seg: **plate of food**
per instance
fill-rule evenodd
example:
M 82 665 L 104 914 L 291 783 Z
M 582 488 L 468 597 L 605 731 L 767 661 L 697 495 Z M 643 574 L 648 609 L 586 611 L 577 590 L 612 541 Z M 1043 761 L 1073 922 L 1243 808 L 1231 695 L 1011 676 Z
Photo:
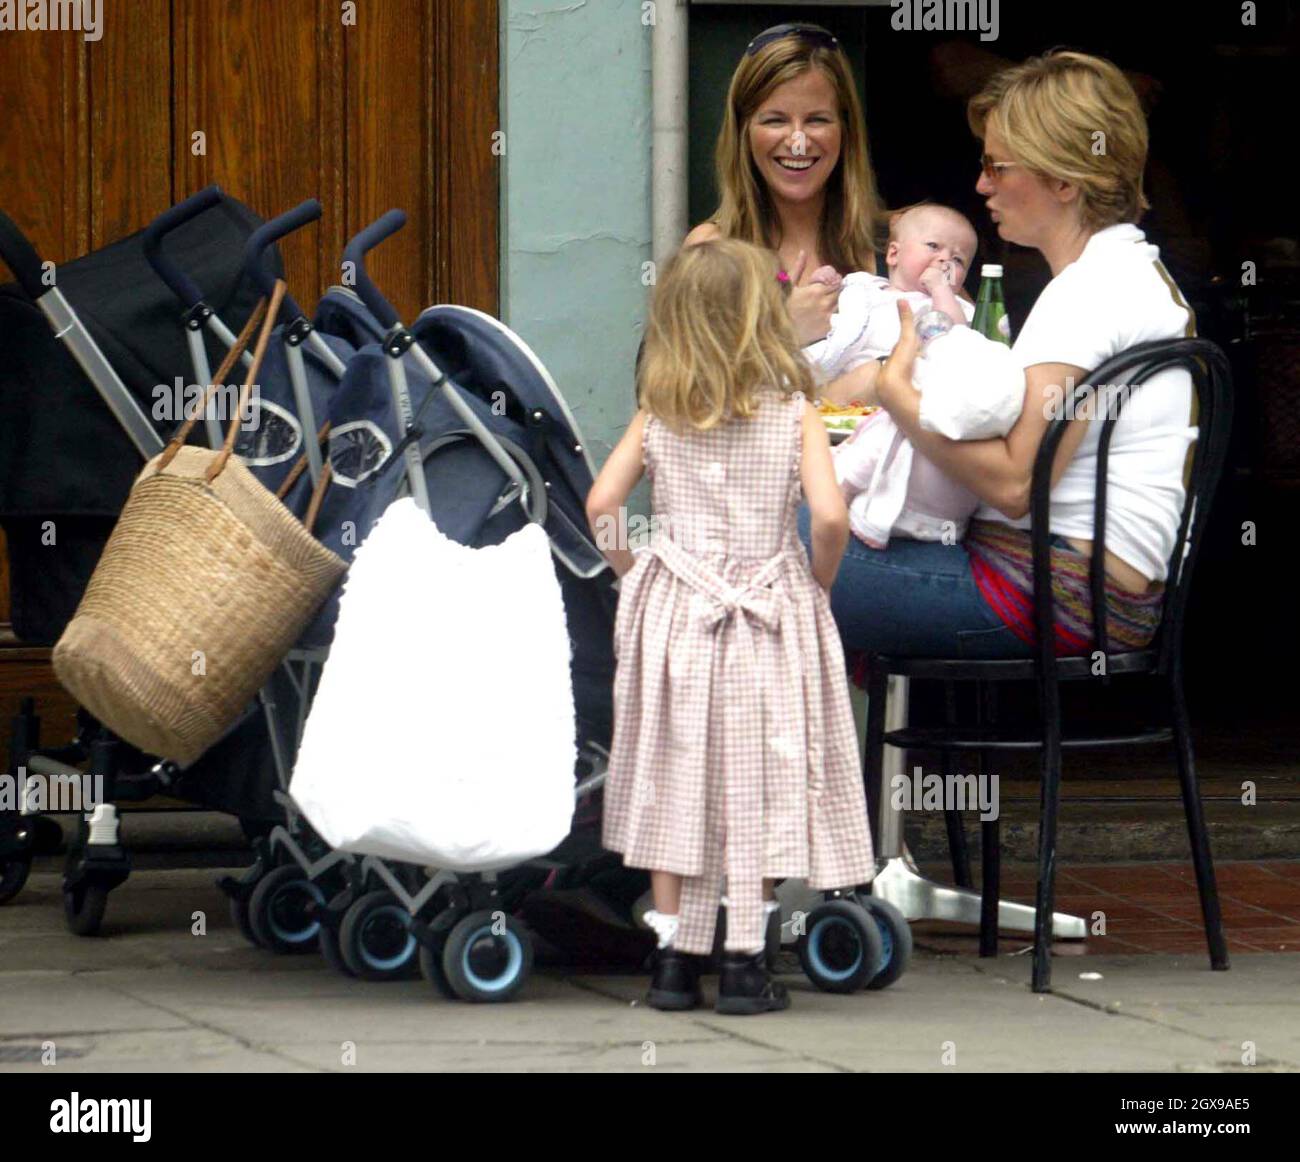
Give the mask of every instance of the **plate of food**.
M 851 403 L 841 407 L 821 400 L 818 405 L 818 409 L 833 444 L 838 443 L 848 438 L 854 431 L 859 423 L 868 416 L 878 411 L 879 407 Z

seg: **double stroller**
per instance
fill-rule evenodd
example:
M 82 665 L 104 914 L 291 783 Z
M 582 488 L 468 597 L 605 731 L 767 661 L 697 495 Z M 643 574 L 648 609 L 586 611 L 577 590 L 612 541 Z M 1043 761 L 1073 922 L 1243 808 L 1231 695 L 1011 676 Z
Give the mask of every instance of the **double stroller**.
M 34 701 L 25 699 L 11 726 L 8 773 L 75 780 L 85 763 L 99 796 L 70 844 L 62 895 L 69 928 L 86 935 L 100 929 L 110 891 L 130 874 L 130 858 L 119 840 L 116 803 L 167 794 L 237 815 L 253 841 L 255 858 L 243 875 L 222 879 L 235 922 L 250 942 L 277 953 L 318 949 L 335 969 L 361 979 L 389 981 L 419 972 L 445 996 L 499 1002 L 516 994 L 532 969 L 532 939 L 516 913 L 542 887 L 575 887 L 628 873 L 599 844 L 599 802 L 612 726 L 614 578 L 588 532 L 583 505 L 595 472 L 573 416 L 548 373 L 524 342 L 491 316 L 459 306 L 431 306 L 406 328 L 366 272 L 366 253 L 400 229 L 406 219 L 393 210 L 352 240 L 343 256 L 357 286 L 330 288 L 310 318 L 288 295 L 259 374 L 255 424 L 245 424 L 234 451 L 258 480 L 301 516 L 329 473 L 314 527 L 320 540 L 346 562 L 391 502 L 410 495 L 444 535 L 467 547 L 493 547 L 531 523 L 544 531 L 564 602 L 576 723 L 573 826 L 567 838 L 545 856 L 493 871 L 463 872 L 332 850 L 302 816 L 289 793 L 290 774 L 338 612 L 338 591 L 329 597 L 252 702 L 219 740 L 188 766 L 144 753 L 80 710 L 77 737 L 68 748 L 43 748 Z M 0 254 L 18 277 L 18 286 L 0 287 L 0 333 L 7 337 L 0 390 L 0 517 L 9 545 L 14 630 L 25 643 L 53 645 L 73 616 L 142 461 L 157 455 L 181 418 L 175 400 L 211 382 L 210 370 L 236 343 L 223 319 L 245 319 L 281 273 L 275 243 L 321 216 L 311 201 L 266 224 L 213 186 L 173 208 L 140 234 L 59 268 L 54 283 L 20 230 L 0 214 Z M 834 899 L 810 915 L 799 945 L 805 969 L 819 987 L 840 991 L 890 984 L 906 963 L 910 934 L 902 918 Z M 0 904 L 19 894 L 29 872 L 42 819 L 0 806 Z M 210 413 L 196 431 L 216 448 L 223 434 Z
M 75 933 L 98 931 L 110 891 L 129 874 L 130 857 L 119 841 L 116 804 L 165 794 L 233 813 L 255 839 L 257 857 L 246 875 L 226 883 L 239 926 L 256 942 L 278 949 L 321 945 L 335 964 L 352 971 L 336 950 L 351 903 L 365 900 L 346 932 L 360 934 L 362 974 L 384 958 L 385 916 L 376 892 L 404 905 L 400 933 L 434 982 L 478 982 L 486 999 L 503 999 L 523 984 L 532 955 L 520 924 L 482 934 L 466 918 L 514 911 L 533 885 L 608 862 L 599 847 L 598 804 L 611 721 L 613 578 L 585 528 L 583 505 L 593 469 L 572 415 L 543 366 L 512 332 L 485 314 L 454 306 L 431 307 L 407 331 L 364 273 L 364 252 L 405 221 L 394 211 L 348 246 L 362 294 L 331 287 L 311 320 L 288 296 L 258 381 L 257 421 L 243 426 L 235 451 L 258 480 L 300 515 L 325 469 L 331 477 L 318 522 L 322 540 L 345 560 L 390 501 L 410 493 L 450 538 L 474 547 L 497 544 L 529 522 L 541 525 L 551 546 L 571 640 L 579 760 L 574 833 L 538 867 L 477 875 L 419 869 L 330 851 L 295 810 L 287 790 L 295 752 L 337 612 L 337 593 L 324 606 L 246 711 L 200 759 L 185 767 L 140 751 L 79 710 L 77 739 L 68 747 L 42 749 L 34 700 L 25 698 L 12 725 L 7 768 L 14 780 L 82 778 L 100 792 L 70 845 L 63 886 L 66 918 Z M 13 629 L 25 644 L 52 645 L 72 617 L 142 462 L 159 453 L 178 420 L 177 401 L 190 405 L 235 337 L 222 320 L 246 317 L 281 271 L 274 242 L 320 216 L 313 202 L 267 224 L 213 187 L 176 206 L 141 233 L 58 269 L 54 279 L 15 224 L 0 215 L 0 253 L 19 281 L 0 290 L 0 332 L 6 336 L 5 383 L 0 392 L 0 516 L 10 550 Z M 0 809 L 0 903 L 17 896 L 27 878 L 43 820 L 20 805 Z M 211 413 L 199 427 L 215 445 L 222 433 Z

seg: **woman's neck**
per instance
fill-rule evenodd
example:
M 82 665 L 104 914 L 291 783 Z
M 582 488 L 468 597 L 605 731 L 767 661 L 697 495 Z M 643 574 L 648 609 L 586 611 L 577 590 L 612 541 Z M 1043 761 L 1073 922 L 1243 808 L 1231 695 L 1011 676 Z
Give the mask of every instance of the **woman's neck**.
M 1069 265 L 1079 258 L 1091 237 L 1091 233 L 1078 222 L 1070 222 L 1044 240 L 1039 249 L 1048 263 L 1052 277 L 1056 277 Z
M 821 257 L 817 253 L 824 202 L 824 193 L 816 198 L 797 202 L 774 201 L 779 224 L 781 249 L 806 250 L 810 261 L 809 271 L 813 268 L 811 262 L 814 257 Z

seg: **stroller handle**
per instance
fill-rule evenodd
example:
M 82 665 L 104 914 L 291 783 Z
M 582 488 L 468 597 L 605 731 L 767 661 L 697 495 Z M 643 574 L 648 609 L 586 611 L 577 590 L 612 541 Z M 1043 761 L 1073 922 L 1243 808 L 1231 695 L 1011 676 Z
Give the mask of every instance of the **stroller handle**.
M 25 293 L 34 300 L 41 298 L 51 288 L 42 282 L 42 263 L 37 251 L 25 234 L 9 216 L 0 211 L 0 257 L 12 271 Z
M 276 279 L 262 264 L 263 253 L 280 239 L 321 218 L 323 211 L 320 201 L 310 198 L 292 209 L 266 222 L 251 234 L 246 244 L 244 265 L 245 273 L 258 288 L 264 296 L 269 297 L 274 291 Z M 292 318 L 305 317 L 303 311 L 293 298 L 286 292 L 283 297 L 283 303 Z
M 219 186 L 214 184 L 200 191 L 167 210 L 157 218 L 144 230 L 143 251 L 151 266 L 187 309 L 193 309 L 204 301 L 202 291 L 190 277 L 166 256 L 162 249 L 162 241 L 167 234 L 221 202 L 225 196 Z
M 404 226 L 407 220 L 406 214 L 399 209 L 393 209 L 384 214 L 351 239 L 344 251 L 344 261 L 353 265 L 356 278 L 356 291 L 366 306 L 386 330 L 399 325 L 399 318 L 395 310 L 368 275 L 365 264 L 366 254 Z

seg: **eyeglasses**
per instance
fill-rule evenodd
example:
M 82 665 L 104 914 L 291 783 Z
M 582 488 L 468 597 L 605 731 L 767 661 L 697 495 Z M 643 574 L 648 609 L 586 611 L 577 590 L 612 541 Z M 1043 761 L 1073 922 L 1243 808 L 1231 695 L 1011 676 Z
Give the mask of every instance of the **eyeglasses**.
M 752 56 L 766 45 L 789 36 L 794 36 L 820 47 L 836 49 L 840 46 L 836 37 L 823 27 L 812 24 L 800 23 L 786 23 L 769 28 L 757 35 L 746 47 L 745 56 Z
M 1002 161 L 994 161 L 989 154 L 985 153 L 980 156 L 983 175 L 992 182 L 1001 177 L 1001 171 L 1010 168 L 1019 167 L 1021 163 Z

